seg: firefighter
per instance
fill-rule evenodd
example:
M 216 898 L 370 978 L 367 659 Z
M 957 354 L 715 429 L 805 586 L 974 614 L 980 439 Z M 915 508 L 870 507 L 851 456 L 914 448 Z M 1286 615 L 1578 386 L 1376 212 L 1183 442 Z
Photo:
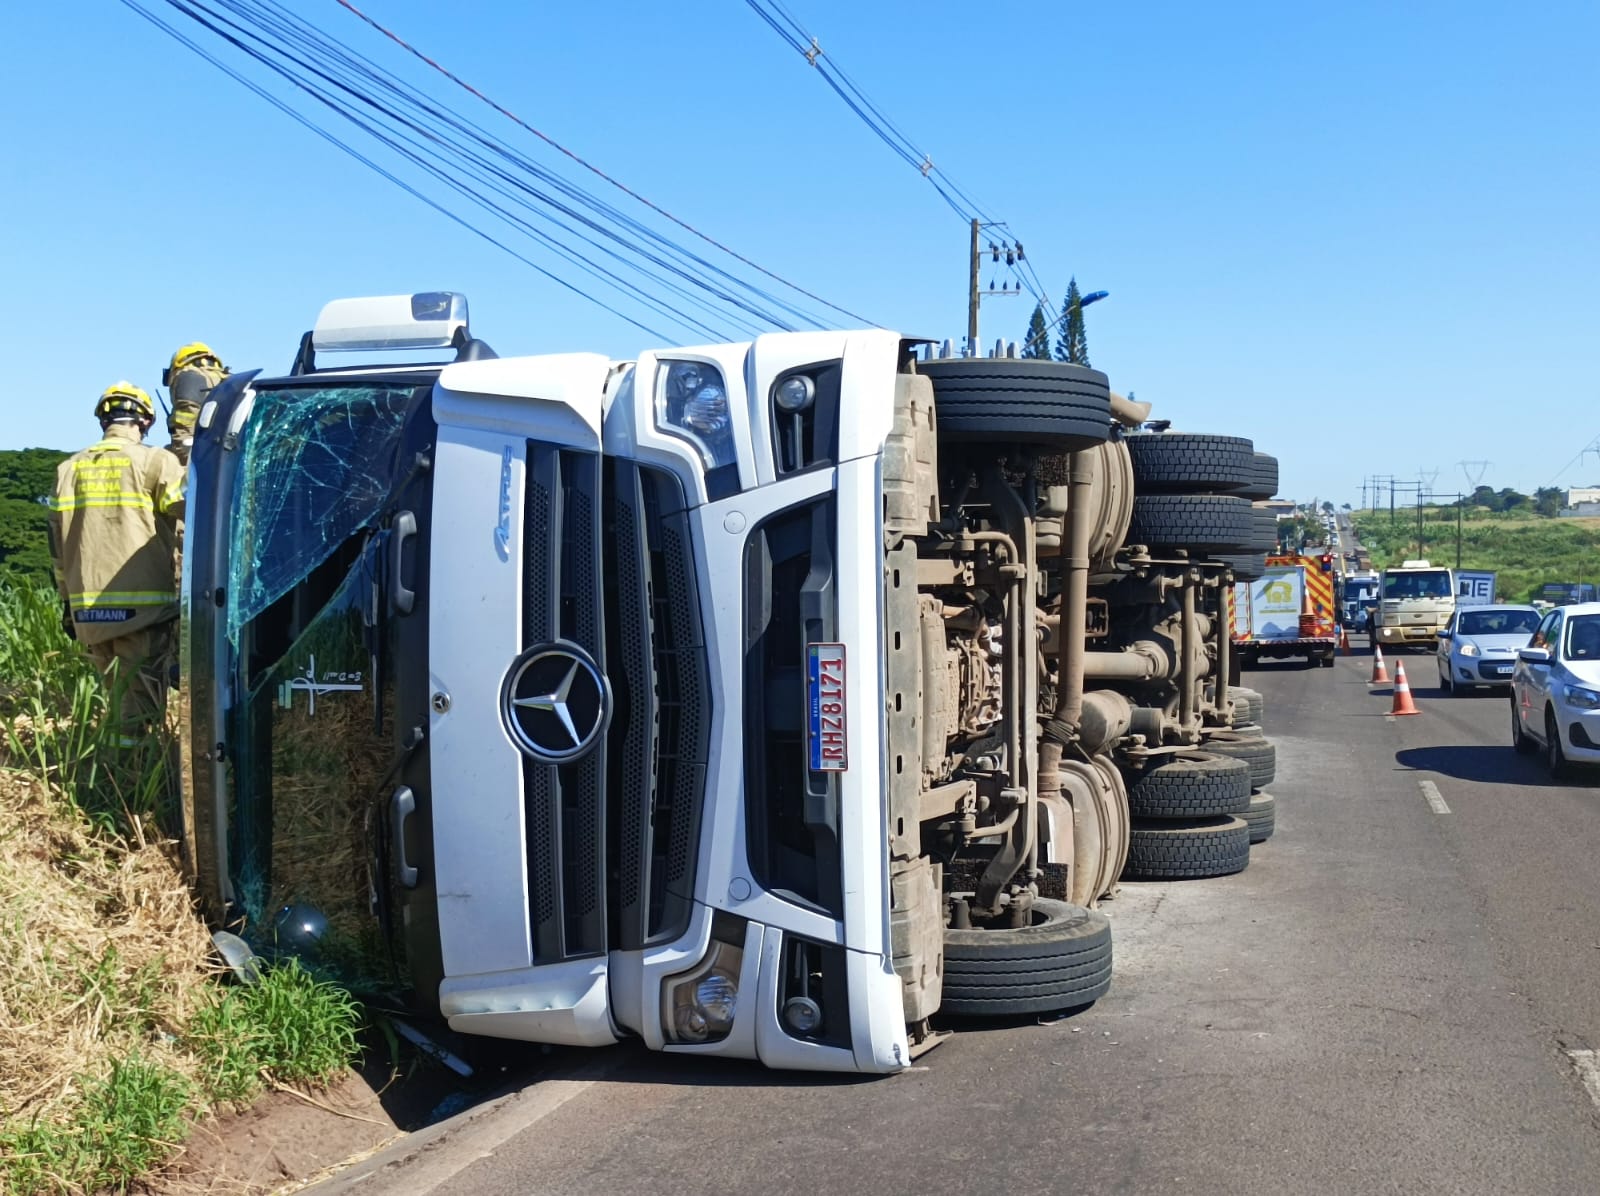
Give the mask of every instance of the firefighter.
M 121 694 L 121 745 L 129 748 L 163 714 L 178 611 L 177 581 L 173 567 L 177 520 L 183 516 L 185 472 L 174 453 L 142 443 L 156 416 L 149 394 L 128 382 L 118 382 L 101 395 L 93 411 L 104 433 L 100 441 L 60 464 L 50 505 L 50 540 L 55 577 L 64 605 L 66 626 Z
M 194 342 L 182 346 L 173 353 L 169 364 L 163 372 L 163 383 L 170 389 L 172 405 L 167 424 L 170 440 L 167 448 L 183 465 L 187 466 L 198 415 L 212 388 L 230 372 L 207 344 Z

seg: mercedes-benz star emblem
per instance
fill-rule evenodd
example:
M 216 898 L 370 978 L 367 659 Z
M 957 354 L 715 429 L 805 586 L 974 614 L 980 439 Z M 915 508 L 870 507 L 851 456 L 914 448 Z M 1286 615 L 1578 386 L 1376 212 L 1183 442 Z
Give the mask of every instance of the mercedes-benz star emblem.
M 507 674 L 502 691 L 502 713 L 508 734 L 524 754 L 547 763 L 567 763 L 580 759 L 594 749 L 609 721 L 611 698 L 606 679 L 590 656 L 576 645 L 558 642 L 529 649 L 518 657 Z

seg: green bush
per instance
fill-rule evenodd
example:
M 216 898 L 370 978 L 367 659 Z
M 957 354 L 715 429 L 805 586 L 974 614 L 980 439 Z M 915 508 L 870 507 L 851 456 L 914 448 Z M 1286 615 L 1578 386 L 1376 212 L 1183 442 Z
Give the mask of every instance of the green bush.
M 188 1135 L 186 1113 L 192 1094 L 186 1081 L 173 1071 L 135 1057 L 112 1062 L 109 1074 L 101 1079 L 79 1079 L 83 1093 L 67 1122 L 38 1122 L 20 1127 L 0 1129 L 0 1190 L 27 1196 L 36 1193 L 67 1191 L 126 1191 L 130 1183 L 162 1163 Z
M 315 977 L 293 958 L 264 972 L 259 983 L 226 990 L 195 1016 L 187 1035 L 188 1046 L 203 1060 L 205 1081 L 213 1100 L 241 1104 L 258 1094 L 265 1078 L 289 1084 L 324 1085 L 338 1075 L 357 1054 L 356 1034 L 361 1020 L 360 1008 L 344 989 Z
M 5 723 L 3 745 L 12 767 L 25 767 L 58 790 L 103 829 L 128 835 L 136 818 L 168 822 L 175 807 L 174 742 L 166 727 L 159 727 L 134 748 L 121 748 L 113 694 L 91 660 L 62 631 L 59 599 L 53 590 L 33 584 L 0 583 L 0 716 Z

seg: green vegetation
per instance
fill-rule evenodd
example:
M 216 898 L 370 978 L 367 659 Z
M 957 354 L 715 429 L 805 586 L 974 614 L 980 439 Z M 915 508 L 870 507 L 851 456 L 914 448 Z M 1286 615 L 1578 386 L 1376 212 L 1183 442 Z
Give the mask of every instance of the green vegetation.
M 1021 357 L 1027 359 L 1051 359 L 1049 325 L 1041 304 L 1036 304 L 1030 319 L 1026 338 L 1020 352 Z
M 183 1141 L 193 1120 L 211 1109 L 251 1099 L 264 1084 L 318 1085 L 335 1078 L 354 1057 L 359 1010 L 348 995 L 290 963 L 270 969 L 256 987 L 220 989 L 208 931 L 194 911 L 172 838 L 175 742 L 164 728 L 135 750 L 118 750 L 110 692 L 88 659 L 62 632 L 55 594 L 46 587 L 0 573 L 0 1193 L 121 1190 L 160 1167 Z
M 239 1104 L 260 1093 L 264 1073 L 284 1083 L 321 1083 L 344 1068 L 357 1051 L 356 1032 L 360 1017 L 358 1006 L 344 989 L 315 978 L 294 959 L 265 973 L 257 985 L 224 990 L 202 1009 L 190 1023 L 189 1042 L 204 1064 L 204 1080 L 215 1098 Z
M 45 504 L 53 489 L 56 466 L 69 455 L 52 449 L 30 448 L 21 450 L 0 450 L 0 576 L 10 573 L 49 581 L 50 571 L 47 532 L 48 510 Z M 0 671 L 0 678 L 9 675 Z
M 1461 568 L 1496 571 L 1499 594 L 1509 601 L 1531 601 L 1545 582 L 1600 582 L 1600 521 L 1574 518 L 1554 519 L 1536 516 L 1531 506 L 1524 505 L 1510 513 L 1497 513 L 1469 506 L 1464 510 L 1461 525 Z M 1359 541 L 1368 548 L 1375 570 L 1419 555 L 1437 564 L 1456 565 L 1457 511 L 1453 508 L 1425 509 L 1420 554 L 1415 512 L 1400 513 L 1392 523 L 1387 511 L 1360 511 L 1353 515 Z

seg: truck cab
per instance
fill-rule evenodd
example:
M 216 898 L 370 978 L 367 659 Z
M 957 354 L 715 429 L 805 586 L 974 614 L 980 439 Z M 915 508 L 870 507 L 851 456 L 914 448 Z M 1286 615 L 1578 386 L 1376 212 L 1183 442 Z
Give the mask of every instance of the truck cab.
M 1100 372 L 1063 363 L 953 357 L 884 329 L 772 334 L 748 342 L 645 351 L 629 362 L 582 352 L 502 359 L 472 337 L 462 296 L 435 292 L 329 303 L 284 377 L 237 374 L 217 388 L 198 422 L 184 576 L 184 852 L 204 907 L 262 953 L 296 954 L 354 987 L 441 1016 L 463 1033 L 583 1046 L 636 1037 L 654 1049 L 755 1059 L 775 1068 L 895 1072 L 934 1040 L 934 1013 L 1034 1013 L 1092 1003 L 1111 983 L 1110 923 L 1092 907 L 1114 889 L 1130 849 L 1128 778 L 1195 751 L 1231 727 L 1223 554 L 1259 551 L 1249 499 L 1215 494 L 1255 478 L 1250 442 L 1231 437 L 1229 470 L 1185 465 L 1183 438 L 1145 438 L 1146 473 L 1167 486 L 1140 514 L 1125 436 L 1149 410 L 1113 395 Z M 445 362 L 328 367 L 332 353 L 449 352 Z
M 1375 645 L 1386 647 L 1419 646 L 1434 649 L 1437 643 L 1437 633 L 1446 628 L 1456 608 L 1456 585 L 1451 569 L 1431 565 L 1427 559 L 1415 559 L 1383 570 L 1380 575 L 1378 600 L 1373 609 L 1371 633 Z

